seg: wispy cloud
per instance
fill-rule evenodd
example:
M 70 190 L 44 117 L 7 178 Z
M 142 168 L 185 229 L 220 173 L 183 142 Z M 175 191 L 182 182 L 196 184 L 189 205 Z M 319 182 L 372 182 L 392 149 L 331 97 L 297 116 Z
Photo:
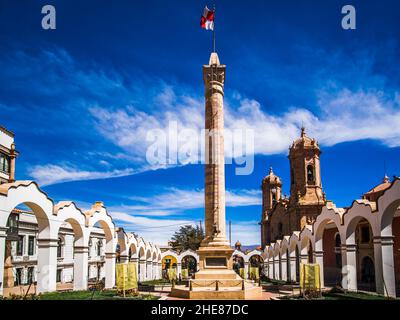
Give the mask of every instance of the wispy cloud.
M 281 115 L 268 114 L 257 100 L 242 98 L 238 101 L 231 101 L 226 104 L 226 128 L 231 130 L 240 129 L 251 129 L 254 133 L 254 154 L 270 155 L 286 152 L 292 141 L 299 136 L 299 128 L 304 124 L 309 134 L 317 138 L 322 144 L 329 145 L 364 139 L 375 139 L 390 147 L 400 146 L 400 129 L 398 125 L 400 118 L 400 106 L 399 93 L 388 94 L 372 89 L 366 91 L 362 90 L 354 92 L 347 89 L 343 89 L 332 93 L 325 91 L 319 91 L 318 115 L 307 108 L 294 107 Z M 187 104 L 182 104 L 177 93 L 168 98 L 168 104 L 172 99 L 176 99 L 177 105 L 169 110 L 153 114 L 143 112 L 131 107 L 124 108 L 114 111 L 104 108 L 93 108 L 93 116 L 98 120 L 97 129 L 106 137 L 128 152 L 143 158 L 150 143 L 146 139 L 147 132 L 156 128 L 168 128 L 169 121 L 178 121 L 178 130 L 183 132 L 188 128 L 200 133 L 203 123 L 203 113 L 202 98 L 182 98 Z M 192 137 L 185 137 L 185 141 L 180 143 L 198 144 L 199 140 Z M 174 141 L 179 141 L 179 138 L 173 137 Z M 229 140 L 226 145 L 231 145 Z
M 120 177 L 130 175 L 136 173 L 134 169 L 117 170 L 101 172 L 91 171 L 84 171 L 77 169 L 73 167 L 53 165 L 38 165 L 33 167 L 29 169 L 29 173 L 40 185 L 44 186 L 53 184 L 58 183 L 81 180 L 85 180 L 104 179 L 114 177 Z
M 115 221 L 127 231 L 132 231 L 147 239 L 151 239 L 152 242 L 158 245 L 167 245 L 167 243 L 171 238 L 174 233 L 178 230 L 180 226 L 189 225 L 195 225 L 199 223 L 197 221 L 173 219 L 166 219 L 164 220 L 155 218 L 139 217 L 133 216 L 125 213 L 114 211 L 109 211 Z M 243 245 L 255 245 L 260 243 L 259 228 L 258 221 L 253 221 L 239 222 L 233 221 L 232 226 L 232 241 L 240 240 Z
M 185 225 L 194 225 L 198 222 L 182 219 L 162 219 L 143 217 L 139 217 L 131 215 L 126 213 L 115 211 L 109 211 L 115 221 L 117 221 L 119 226 L 124 227 L 125 230 L 134 232 L 146 239 L 151 239 L 152 242 L 158 245 L 166 245 L 172 236 L 179 227 Z
M 133 205 L 123 205 L 110 207 L 110 210 L 128 212 L 135 216 L 165 216 L 181 214 L 188 210 L 204 208 L 204 189 L 194 190 L 189 190 L 173 188 L 168 188 L 166 192 L 148 197 L 138 196 L 128 198 L 136 203 Z M 255 206 L 261 204 L 261 191 L 257 190 L 252 190 L 243 189 L 239 190 L 226 190 L 226 207 L 238 207 Z

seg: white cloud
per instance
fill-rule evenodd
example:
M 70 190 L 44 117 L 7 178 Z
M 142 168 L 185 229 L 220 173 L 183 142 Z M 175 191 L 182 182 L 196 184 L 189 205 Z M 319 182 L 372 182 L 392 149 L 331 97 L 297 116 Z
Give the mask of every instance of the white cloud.
M 374 139 L 390 147 L 400 146 L 400 101 L 398 92 L 391 96 L 375 90 L 354 92 L 345 89 L 332 93 L 321 91 L 319 95 L 319 109 L 316 114 L 305 108 L 294 107 L 280 115 L 275 115 L 265 112 L 260 103 L 254 100 L 243 98 L 239 101 L 239 106 L 235 108 L 225 102 L 225 127 L 232 131 L 236 129 L 249 129 L 254 131 L 254 153 L 266 155 L 285 153 L 290 145 L 299 135 L 299 128 L 304 125 L 309 135 L 315 137 L 321 144 L 329 146 L 344 142 L 354 141 L 364 139 Z M 146 113 L 138 110 L 133 107 L 122 108 L 115 111 L 98 107 L 92 109 L 92 113 L 97 122 L 97 130 L 107 138 L 123 149 L 145 162 L 145 155 L 150 142 L 146 141 L 147 132 L 156 128 L 166 129 L 171 121 L 177 121 L 179 131 L 191 129 L 199 133 L 204 126 L 203 98 L 197 97 L 180 96 L 169 87 L 165 92 L 157 96 L 157 101 L 164 98 L 163 110 L 156 113 Z M 195 145 L 199 143 L 197 137 L 189 136 L 174 138 L 183 143 L 182 138 L 188 145 Z M 180 148 L 169 143 L 168 147 L 174 151 Z M 231 145 L 231 137 L 227 136 L 225 146 Z
M 236 129 L 249 129 L 254 131 L 254 153 L 266 155 L 286 153 L 290 145 L 299 135 L 299 128 L 303 123 L 309 136 L 315 137 L 323 145 L 330 146 L 340 143 L 368 139 L 379 141 L 389 147 L 400 147 L 400 93 L 388 95 L 381 91 L 374 90 L 353 92 L 346 89 L 333 93 L 322 90 L 319 94 L 319 108 L 318 115 L 304 108 L 293 108 L 281 115 L 271 115 L 263 110 L 259 102 L 244 98 L 239 101 L 239 106 L 235 108 L 226 103 L 225 110 L 225 126 L 232 131 Z M 167 128 L 171 120 L 178 124 L 178 134 L 171 137 L 179 143 L 167 145 L 173 154 L 184 144 L 196 147 L 200 143 L 195 135 L 178 135 L 183 130 L 193 130 L 200 135 L 204 124 L 203 99 L 178 94 L 172 91 L 172 87 L 168 87 L 154 99 L 158 102 L 164 101 L 163 110 L 155 113 L 146 113 L 131 106 L 115 110 L 98 107 L 91 108 L 91 112 L 97 123 L 96 128 L 103 136 L 122 149 L 126 161 L 130 162 L 135 169 L 99 171 L 83 171 L 68 167 L 50 164 L 31 168 L 30 175 L 44 185 L 68 181 L 106 178 L 127 175 L 145 171 L 171 167 L 177 165 L 151 165 L 146 162 L 146 152 L 151 142 L 146 141 L 147 133 L 157 128 Z M 230 146 L 232 137 L 227 136 L 225 146 Z M 190 201 L 200 201 L 198 195 Z M 180 200 L 186 201 L 187 197 Z
M 232 221 L 232 246 L 238 239 L 242 245 L 259 245 L 261 240 L 260 235 L 260 230 L 259 221 L 254 221 L 238 222 Z
M 109 211 L 114 220 L 118 221 L 118 225 L 125 228 L 124 229 L 128 232 L 132 231 L 146 239 L 151 239 L 152 242 L 158 245 L 166 245 L 174 233 L 178 230 L 180 226 L 187 225 L 196 225 L 198 221 L 167 219 L 163 220 L 144 217 L 137 217 L 125 213 L 114 211 Z M 233 221 L 232 226 L 232 245 L 237 241 L 235 240 L 240 240 L 243 245 L 256 245 L 260 243 L 260 231 L 258 221 L 237 222 Z
M 132 231 L 146 239 L 150 239 L 152 243 L 159 245 L 166 245 L 171 238 L 174 233 L 178 230 L 180 226 L 187 225 L 195 225 L 197 222 L 188 220 L 168 219 L 155 219 L 144 217 L 139 217 L 124 213 L 115 211 L 109 211 L 114 220 L 118 221 L 118 225 L 122 227 L 127 231 Z
M 128 212 L 135 216 L 160 216 L 158 217 L 180 214 L 184 213 L 185 210 L 204 208 L 204 189 L 194 190 L 188 190 L 173 188 L 169 188 L 166 192 L 148 197 L 142 197 L 136 196 L 128 198 L 137 203 L 133 205 L 127 205 L 113 206 L 109 208 L 112 211 L 123 211 Z M 238 190 L 226 190 L 226 207 L 240 207 L 260 205 L 261 203 L 261 190 L 253 190 L 242 189 Z
M 104 179 L 114 177 L 118 177 L 130 175 L 136 172 L 132 169 L 116 170 L 103 172 L 78 170 L 78 169 L 72 167 L 66 166 L 53 165 L 49 164 L 50 165 L 39 165 L 29 168 L 29 175 L 33 177 L 39 184 L 43 186 L 70 181 L 83 180 Z
M 110 213 L 120 226 L 124 227 L 128 231 L 132 231 L 158 244 L 165 245 L 179 227 L 187 224 L 196 225 L 198 221 L 183 219 L 166 219 L 163 217 L 178 214 L 185 214 L 185 210 L 204 208 L 204 190 L 185 190 L 170 188 L 167 192 L 149 197 L 132 197 L 129 199 L 142 203 L 137 205 L 128 206 L 115 206 L 107 207 Z M 226 203 L 227 207 L 237 207 L 261 205 L 261 194 L 259 190 L 235 190 L 226 192 Z M 259 243 L 259 228 L 257 220 L 248 222 L 232 223 L 232 235 L 233 239 L 239 239 L 244 244 L 251 245 Z

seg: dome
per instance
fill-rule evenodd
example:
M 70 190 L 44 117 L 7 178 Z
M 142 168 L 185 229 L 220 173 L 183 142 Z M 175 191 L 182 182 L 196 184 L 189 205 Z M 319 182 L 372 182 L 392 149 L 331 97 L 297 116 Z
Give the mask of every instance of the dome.
M 314 139 L 307 136 L 305 132 L 305 128 L 303 126 L 301 129 L 301 134 L 300 138 L 294 141 L 290 149 L 292 150 L 297 149 L 314 148 L 315 148 L 319 149 L 318 142 Z
M 263 183 L 273 184 L 277 185 L 281 185 L 281 182 L 280 177 L 276 176 L 273 172 L 272 166 L 271 168 L 270 166 L 269 174 L 263 179 Z

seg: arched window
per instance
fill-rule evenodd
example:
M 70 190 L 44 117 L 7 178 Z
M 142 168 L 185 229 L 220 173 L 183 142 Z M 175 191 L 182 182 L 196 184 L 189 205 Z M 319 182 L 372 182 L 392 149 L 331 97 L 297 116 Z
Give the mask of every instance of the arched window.
M 341 240 L 340 235 L 338 232 L 335 236 L 335 246 L 336 248 L 340 248 L 341 244 Z
M 308 165 L 307 168 L 307 182 L 309 183 L 313 183 L 315 182 L 314 173 L 314 167 L 312 165 Z
M 335 238 L 335 250 L 334 248 L 335 253 L 335 257 L 336 267 L 338 268 L 342 268 L 341 250 L 341 241 L 340 234 L 338 233 L 336 233 Z
M 97 250 L 97 256 L 101 256 L 101 249 L 103 244 L 101 238 L 99 241 L 98 239 Z
M 62 250 L 63 242 L 61 237 L 58 238 L 57 254 L 57 258 L 61 258 L 62 256 Z
M 91 236 L 89 239 L 88 246 L 89 246 L 88 251 L 88 257 L 91 258 L 92 254 L 92 246 L 93 244 Z
M 276 193 L 272 193 L 272 205 L 275 205 L 276 203 Z

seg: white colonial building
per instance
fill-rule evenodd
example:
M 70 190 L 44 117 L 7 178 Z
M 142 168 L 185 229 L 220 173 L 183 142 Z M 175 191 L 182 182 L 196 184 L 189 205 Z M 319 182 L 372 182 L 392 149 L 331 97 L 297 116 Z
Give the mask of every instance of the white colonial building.
M 124 263 L 131 261 L 136 263 L 138 276 L 140 281 L 157 279 L 161 277 L 161 251 L 157 246 L 132 233 L 126 233 L 122 228 L 118 228 L 102 202 L 98 201 L 88 210 L 82 210 L 71 201 L 61 201 L 56 203 L 32 181 L 15 181 L 15 159 L 18 153 L 15 149 L 14 134 L 0 126 L 0 284 L 0 294 L 15 293 L 25 285 L 33 292 L 49 292 L 62 289 L 86 290 L 89 282 L 104 279 L 105 288 L 115 287 L 115 266 L 117 262 Z

